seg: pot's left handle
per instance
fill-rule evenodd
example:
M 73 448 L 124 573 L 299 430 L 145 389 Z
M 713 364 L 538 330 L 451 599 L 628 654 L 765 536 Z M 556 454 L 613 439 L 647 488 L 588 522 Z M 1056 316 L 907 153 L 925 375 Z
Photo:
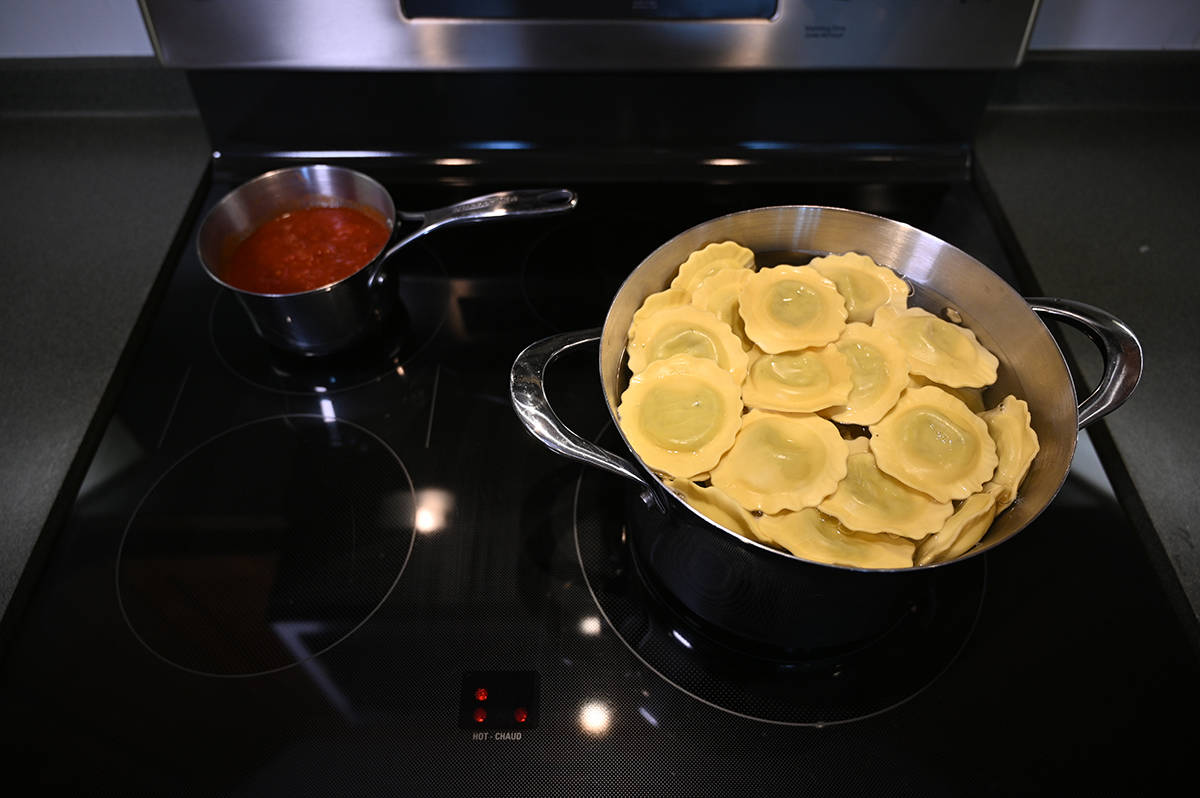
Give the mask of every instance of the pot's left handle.
M 1128 399 L 1139 382 L 1143 367 L 1143 351 L 1137 338 L 1125 323 L 1103 309 L 1077 301 L 1058 298 L 1026 298 L 1030 306 L 1036 313 L 1067 323 L 1085 333 L 1100 351 L 1105 366 L 1098 386 L 1078 406 L 1078 428 L 1082 429 L 1116 409 Z
M 629 461 L 590 442 L 567 427 L 552 409 L 545 391 L 544 379 L 548 366 L 559 356 L 572 349 L 597 342 L 600 338 L 600 329 L 593 329 L 554 335 L 531 344 L 518 355 L 512 366 L 510 388 L 513 407 L 524 426 L 534 437 L 554 452 L 590 465 L 596 466 L 636 482 L 650 490 L 651 495 L 657 495 L 657 488 Z

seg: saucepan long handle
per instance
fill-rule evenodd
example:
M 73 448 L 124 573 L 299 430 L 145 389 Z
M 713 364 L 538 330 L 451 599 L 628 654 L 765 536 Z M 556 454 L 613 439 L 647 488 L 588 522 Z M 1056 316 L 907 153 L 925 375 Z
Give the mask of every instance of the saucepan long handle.
M 577 196 L 572 190 L 560 189 L 531 189 L 504 191 L 476 197 L 438 209 L 415 213 L 399 212 L 401 219 L 419 220 L 423 222 L 425 231 L 450 224 L 490 219 L 553 214 L 571 210 L 577 205 Z
M 544 380 L 548 366 L 562 354 L 577 347 L 596 343 L 600 338 L 600 329 L 592 329 L 554 335 L 531 344 L 518 355 L 512 366 L 510 385 L 513 407 L 527 430 L 539 441 L 556 453 L 606 470 L 634 481 L 656 493 L 656 489 L 633 463 L 587 440 L 567 427 L 553 410 L 545 391 Z
M 1078 428 L 1082 429 L 1116 409 L 1128 399 L 1140 381 L 1143 365 L 1143 353 L 1139 341 L 1126 324 L 1103 309 L 1077 301 L 1055 298 L 1027 298 L 1027 302 L 1035 312 L 1069 324 L 1084 332 L 1101 352 L 1104 368 L 1099 384 L 1078 406 Z
M 527 189 L 497 192 L 476 197 L 445 207 L 417 213 L 399 212 L 398 216 L 402 219 L 422 222 L 420 227 L 391 246 L 384 255 L 385 259 L 413 240 L 443 226 L 494 219 L 536 216 L 561 213 L 573 209 L 578 202 L 575 192 L 565 189 Z
M 418 212 L 399 211 L 396 216 L 401 220 L 421 222 L 420 226 L 395 242 L 378 258 L 371 276 L 372 283 L 376 280 L 384 263 L 399 250 L 413 241 L 440 227 L 468 222 L 555 214 L 571 210 L 577 206 L 577 195 L 571 190 L 559 188 L 555 189 L 526 189 L 497 192 L 472 198 L 441 208 Z

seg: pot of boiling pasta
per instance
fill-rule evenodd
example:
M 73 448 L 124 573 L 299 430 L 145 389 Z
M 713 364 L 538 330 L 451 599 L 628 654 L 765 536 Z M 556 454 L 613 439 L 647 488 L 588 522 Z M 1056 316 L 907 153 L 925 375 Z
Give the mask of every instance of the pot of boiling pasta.
M 1026 528 L 1054 498 L 1066 478 L 1080 430 L 1120 406 L 1135 388 L 1141 374 L 1142 348 L 1126 325 L 1100 308 L 1060 298 L 1024 298 L 994 272 L 958 248 L 907 224 L 852 210 L 812 206 L 780 206 L 732 213 L 693 227 L 661 245 L 634 269 L 617 292 L 602 328 L 553 336 L 528 346 L 512 365 L 513 406 L 529 432 L 553 451 L 623 476 L 637 485 L 643 506 L 629 522 L 632 546 L 653 579 L 698 616 L 742 637 L 791 649 L 844 643 L 827 621 L 831 607 L 853 627 L 885 621 L 887 598 L 925 572 L 979 556 Z M 613 452 L 581 437 L 562 422 L 548 402 L 542 380 L 551 362 L 565 351 L 598 342 L 602 394 L 627 451 Z M 1079 327 L 1098 347 L 1105 363 L 1098 387 L 1079 402 L 1069 366 L 1043 318 Z

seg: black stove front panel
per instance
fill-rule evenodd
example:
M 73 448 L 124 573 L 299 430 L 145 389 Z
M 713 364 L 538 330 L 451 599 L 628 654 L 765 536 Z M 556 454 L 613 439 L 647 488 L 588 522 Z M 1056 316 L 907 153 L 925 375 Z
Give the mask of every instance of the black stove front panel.
M 955 243 L 1014 279 L 969 183 L 897 184 L 579 183 L 579 208 L 555 218 L 480 224 L 435 232 L 396 258 L 400 310 L 372 341 L 330 359 L 308 359 L 272 352 L 257 339 L 232 296 L 205 277 L 190 243 L 175 269 L 85 482 L 3 663 L 5 772 L 84 793 L 301 795 L 540 794 L 726 795 L 741 792 L 948 795 L 1137 789 L 1184 775 L 1192 745 L 1176 729 L 1200 708 L 1200 676 L 1134 535 L 1114 502 L 1073 476 L 1051 508 L 1024 533 L 985 557 L 939 571 L 905 599 L 885 624 L 838 648 L 791 655 L 749 648 L 692 618 L 643 574 L 625 536 L 645 510 L 623 481 L 554 456 L 525 433 L 508 402 L 509 367 L 524 345 L 553 332 L 598 326 L 621 279 L 658 244 L 695 223 L 732 210 L 782 203 L 837 204 L 901 219 Z M 557 360 L 547 382 L 556 409 L 580 433 L 615 447 L 591 350 Z M 392 182 L 398 207 L 424 209 L 511 185 Z M 209 207 L 238 181 L 217 180 L 205 203 Z

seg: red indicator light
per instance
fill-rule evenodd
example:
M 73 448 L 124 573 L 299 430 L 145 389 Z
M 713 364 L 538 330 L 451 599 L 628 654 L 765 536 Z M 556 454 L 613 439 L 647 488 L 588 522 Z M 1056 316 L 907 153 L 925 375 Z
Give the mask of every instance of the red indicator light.
M 477 701 L 483 701 L 487 700 L 488 696 L 488 692 L 486 688 L 480 687 L 474 691 L 474 696 Z
M 528 716 L 528 711 L 523 707 L 519 707 L 514 710 L 514 718 L 517 723 L 526 723 Z
M 481 723 L 486 720 L 487 716 L 487 711 L 482 707 L 477 707 L 474 711 L 474 719 L 477 723 Z

